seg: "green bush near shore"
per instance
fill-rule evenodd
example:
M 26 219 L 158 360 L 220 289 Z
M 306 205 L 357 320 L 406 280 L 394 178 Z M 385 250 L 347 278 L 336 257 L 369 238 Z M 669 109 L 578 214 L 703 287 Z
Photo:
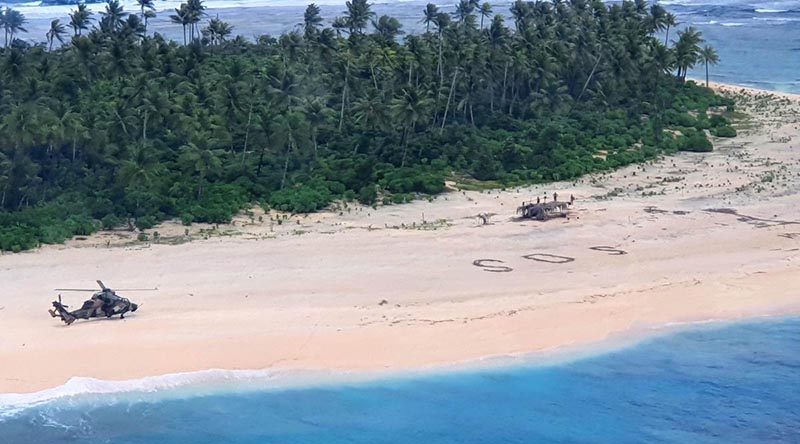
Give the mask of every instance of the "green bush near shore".
M 710 152 L 714 149 L 712 143 L 708 140 L 703 132 L 697 132 L 687 136 L 682 137 L 679 143 L 681 144 L 679 149 L 682 151 L 695 152 Z
M 715 137 L 730 138 L 737 136 L 737 131 L 732 127 L 728 125 L 724 125 L 726 126 L 722 126 L 712 129 L 712 133 Z

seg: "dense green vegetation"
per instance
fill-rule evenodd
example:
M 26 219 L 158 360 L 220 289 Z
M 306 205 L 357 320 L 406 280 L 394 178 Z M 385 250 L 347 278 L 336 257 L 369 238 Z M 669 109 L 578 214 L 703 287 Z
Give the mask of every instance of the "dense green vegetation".
M 166 218 L 178 217 L 184 222 L 223 222 L 253 202 L 294 213 L 319 210 L 335 199 L 356 199 L 366 204 L 404 202 L 419 194 L 441 193 L 445 177 L 457 175 L 506 184 L 560 180 L 647 159 L 665 151 L 712 149 L 703 130 L 727 137 L 732 131 L 723 117 L 705 118 L 708 106 L 732 104 L 705 89 L 682 81 L 688 69 L 700 60 L 701 34 L 690 28 L 678 33 L 678 41 L 669 47 L 654 35 L 676 25 L 670 13 L 641 1 L 609 6 L 599 1 L 516 2 L 507 19 L 492 13 L 491 5 L 462 0 L 453 16 L 430 4 L 422 13 L 423 35 L 404 35 L 399 22 L 390 16 L 374 17 L 366 0 L 350 0 L 343 15 L 326 28 L 316 6 L 309 5 L 300 30 L 277 37 L 263 36 L 252 42 L 232 36 L 231 26 L 214 17 L 203 28 L 204 8 L 201 0 L 190 0 L 170 17 L 183 30 L 184 42 L 174 42 L 146 33 L 146 21 L 153 16 L 151 0 L 141 0 L 141 11 L 127 13 L 113 0 L 98 18 L 80 6 L 69 16 L 70 39 L 62 22 L 54 21 L 44 43 L 33 46 L 14 38 L 24 31 L 25 18 L 7 8 L 0 16 L 7 47 L 0 51 L 0 250 L 18 251 L 121 225 L 145 229 Z

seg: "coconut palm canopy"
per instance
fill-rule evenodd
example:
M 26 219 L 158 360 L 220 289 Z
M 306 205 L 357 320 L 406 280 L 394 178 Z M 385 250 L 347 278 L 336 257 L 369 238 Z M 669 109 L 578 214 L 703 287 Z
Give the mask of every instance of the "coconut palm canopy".
M 707 90 L 682 82 L 687 70 L 697 62 L 703 37 L 693 29 L 682 30 L 675 45 L 667 47 L 657 33 L 671 25 L 663 11 L 640 1 L 609 5 L 599 1 L 515 2 L 508 12 L 473 1 L 460 1 L 453 16 L 430 4 L 419 13 L 426 32 L 413 35 L 391 16 L 375 16 L 367 0 L 350 0 L 334 23 L 326 25 L 317 6 L 310 5 L 294 31 L 278 36 L 262 36 L 253 41 L 234 36 L 224 17 L 207 18 L 202 0 L 192 0 L 176 9 L 170 18 L 184 33 L 180 43 L 147 33 L 144 22 L 152 11 L 146 0 L 130 13 L 114 0 L 96 17 L 81 5 L 70 14 L 71 40 L 65 37 L 62 22 L 54 22 L 46 44 L 34 45 L 15 39 L 24 31 L 24 16 L 6 8 L 1 16 L 9 47 L 0 54 L 0 250 L 19 250 L 124 223 L 146 228 L 165 218 L 177 217 L 185 221 L 225 222 L 239 210 L 255 203 L 289 211 L 316 211 L 335 199 L 356 199 L 368 205 L 396 203 L 444 190 L 444 177 L 468 177 L 508 184 L 560 180 L 649 158 L 678 149 L 709 149 L 703 130 L 727 126 L 723 117 L 706 120 L 703 108 L 730 103 Z M 663 130 L 680 126 L 684 135 L 676 139 Z

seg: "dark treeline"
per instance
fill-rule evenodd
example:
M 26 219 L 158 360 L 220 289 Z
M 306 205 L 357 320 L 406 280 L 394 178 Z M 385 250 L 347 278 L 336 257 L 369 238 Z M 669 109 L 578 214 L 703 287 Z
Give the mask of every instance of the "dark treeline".
M 285 211 L 304 212 L 319 210 L 335 199 L 356 199 L 366 204 L 404 202 L 418 195 L 442 192 L 445 177 L 466 177 L 512 184 L 570 179 L 591 171 L 609 169 L 680 149 L 711 150 L 703 129 L 722 136 L 733 134 L 724 117 L 705 118 L 708 105 L 731 105 L 708 90 L 683 81 L 689 67 L 716 56 L 692 27 L 677 33 L 675 42 L 655 36 L 676 26 L 673 16 L 640 0 L 609 6 L 598 0 L 515 2 L 508 17 L 493 14 L 491 5 L 462 0 L 454 14 L 441 13 L 433 4 L 420 13 L 425 33 L 405 36 L 396 18 L 373 15 L 366 0 L 352 0 L 331 26 L 324 26 L 318 6 L 310 5 L 296 31 L 276 37 L 264 36 L 253 42 L 232 35 L 232 28 L 219 18 L 206 19 L 202 0 L 191 0 L 171 15 L 172 22 L 183 28 L 184 41 L 176 42 L 146 33 L 147 20 L 153 17 L 151 0 L 141 0 L 141 11 L 125 12 L 115 0 L 97 17 L 80 5 L 64 24 L 55 19 L 44 43 L 32 46 L 15 38 L 24 30 L 25 18 L 8 8 L 0 14 L 6 48 L 0 50 L 0 249 L 18 251 L 106 228 L 128 225 L 145 229 L 166 218 L 177 217 L 185 222 L 227 222 L 234 213 L 255 202 Z

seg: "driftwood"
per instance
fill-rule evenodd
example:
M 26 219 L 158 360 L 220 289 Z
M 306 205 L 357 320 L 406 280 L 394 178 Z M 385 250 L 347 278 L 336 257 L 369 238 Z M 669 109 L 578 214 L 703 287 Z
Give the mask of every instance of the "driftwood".
M 490 218 L 496 214 L 497 213 L 481 213 L 474 217 L 476 217 L 479 221 L 481 226 L 482 225 L 486 225 L 490 224 Z

